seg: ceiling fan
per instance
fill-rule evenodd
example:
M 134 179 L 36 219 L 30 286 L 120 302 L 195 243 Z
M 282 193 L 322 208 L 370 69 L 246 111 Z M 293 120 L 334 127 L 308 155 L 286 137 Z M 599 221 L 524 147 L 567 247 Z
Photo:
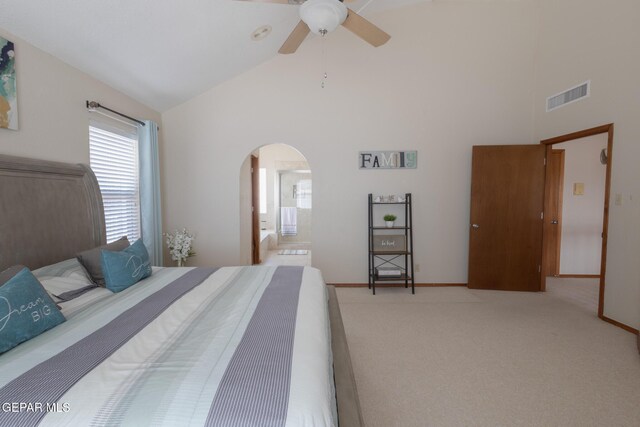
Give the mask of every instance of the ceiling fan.
M 297 25 L 279 50 L 280 54 L 290 54 L 295 52 L 310 32 L 323 36 L 335 30 L 340 24 L 376 48 L 390 40 L 391 36 L 352 10 L 346 7 L 343 2 L 351 2 L 355 0 L 242 0 L 264 3 L 274 3 L 300 5 L 300 14 L 301 20 Z

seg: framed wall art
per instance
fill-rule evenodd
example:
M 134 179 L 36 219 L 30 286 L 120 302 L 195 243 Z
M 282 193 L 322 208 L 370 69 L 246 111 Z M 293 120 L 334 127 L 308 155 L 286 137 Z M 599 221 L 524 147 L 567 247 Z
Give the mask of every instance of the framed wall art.
M 15 54 L 14 43 L 0 36 L 0 128 L 18 130 L 17 86 L 16 85 Z
M 359 169 L 417 169 L 417 151 L 361 151 L 358 157 Z

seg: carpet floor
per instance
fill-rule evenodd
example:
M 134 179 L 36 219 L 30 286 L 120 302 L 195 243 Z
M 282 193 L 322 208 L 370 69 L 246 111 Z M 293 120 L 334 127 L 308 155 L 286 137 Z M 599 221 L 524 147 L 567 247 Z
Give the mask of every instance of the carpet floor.
M 640 426 L 640 360 L 634 335 L 598 319 L 595 311 L 562 298 L 563 292 L 551 289 L 545 293 L 528 293 L 470 290 L 466 288 L 416 288 L 416 296 L 403 288 L 378 288 L 376 297 L 367 288 L 341 288 L 337 291 L 350 350 L 365 423 L 368 427 L 415 426 Z

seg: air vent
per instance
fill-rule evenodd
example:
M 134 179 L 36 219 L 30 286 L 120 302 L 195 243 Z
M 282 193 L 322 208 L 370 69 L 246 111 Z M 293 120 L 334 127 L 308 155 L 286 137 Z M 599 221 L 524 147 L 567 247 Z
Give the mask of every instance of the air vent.
M 565 105 L 575 102 L 579 100 L 590 96 L 590 81 L 586 82 L 565 91 L 559 94 L 547 98 L 547 104 L 546 111 L 548 112 L 558 108 Z

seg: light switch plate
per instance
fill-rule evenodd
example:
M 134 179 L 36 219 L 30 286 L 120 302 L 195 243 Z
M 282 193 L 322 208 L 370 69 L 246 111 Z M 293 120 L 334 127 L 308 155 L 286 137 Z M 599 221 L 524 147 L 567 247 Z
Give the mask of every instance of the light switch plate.
M 584 183 L 576 182 L 578 183 L 574 183 L 573 190 L 573 194 L 577 196 L 580 195 L 584 195 Z
M 615 205 L 620 206 L 623 204 L 623 197 L 621 193 L 616 193 L 615 196 Z

